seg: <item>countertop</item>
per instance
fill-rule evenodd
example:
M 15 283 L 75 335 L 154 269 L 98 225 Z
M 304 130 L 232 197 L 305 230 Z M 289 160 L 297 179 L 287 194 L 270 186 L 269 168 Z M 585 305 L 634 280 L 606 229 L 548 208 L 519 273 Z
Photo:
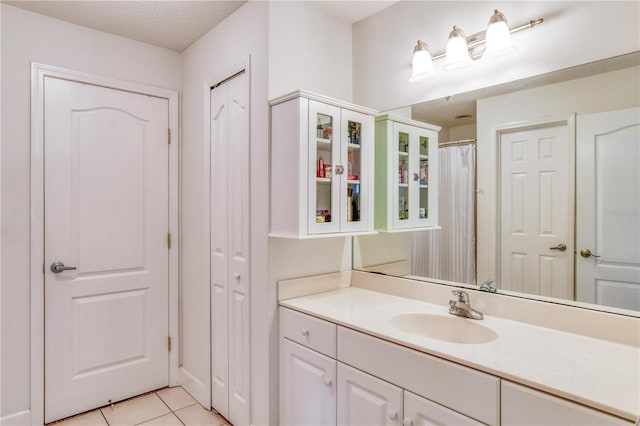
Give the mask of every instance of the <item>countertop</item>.
M 640 348 L 606 341 L 486 315 L 478 323 L 495 331 L 499 337 L 490 343 L 474 344 L 460 344 L 437 340 L 404 332 L 393 326 L 389 321 L 393 316 L 406 313 L 422 313 L 448 315 L 448 307 L 372 291 L 351 287 L 338 290 L 280 301 L 280 305 L 392 342 L 580 403 L 627 419 L 635 422 L 640 414 Z

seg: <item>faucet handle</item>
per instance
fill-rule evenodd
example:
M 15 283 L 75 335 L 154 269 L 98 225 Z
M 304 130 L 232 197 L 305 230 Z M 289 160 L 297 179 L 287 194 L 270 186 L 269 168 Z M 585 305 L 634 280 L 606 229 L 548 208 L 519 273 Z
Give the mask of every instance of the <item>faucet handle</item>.
M 467 292 L 466 291 L 458 290 L 453 290 L 452 292 L 456 297 L 457 295 L 457 300 L 458 302 L 467 303 L 469 302 L 469 296 Z

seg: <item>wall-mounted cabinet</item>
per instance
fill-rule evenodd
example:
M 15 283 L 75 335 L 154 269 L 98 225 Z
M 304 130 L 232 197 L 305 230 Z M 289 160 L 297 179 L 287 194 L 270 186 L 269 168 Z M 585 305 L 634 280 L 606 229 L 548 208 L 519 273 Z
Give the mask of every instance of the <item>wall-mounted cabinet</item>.
M 440 127 L 417 121 L 389 115 L 376 117 L 375 126 L 376 149 L 375 162 L 375 226 L 377 230 L 391 232 L 438 226 L 438 209 L 437 205 L 438 189 L 438 134 Z
M 373 197 L 374 117 L 375 111 L 307 92 L 296 92 L 271 101 L 271 236 L 291 238 L 306 238 L 356 233 L 373 232 Z

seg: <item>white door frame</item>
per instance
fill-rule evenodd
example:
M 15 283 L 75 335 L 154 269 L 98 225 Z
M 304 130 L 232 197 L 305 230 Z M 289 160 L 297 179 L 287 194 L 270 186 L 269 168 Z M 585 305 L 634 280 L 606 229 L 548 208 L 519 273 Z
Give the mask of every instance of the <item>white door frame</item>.
M 502 134 L 516 131 L 562 125 L 567 125 L 568 139 L 571 144 L 568 153 L 569 158 L 572 159 L 571 167 L 568 171 L 569 179 L 573 178 L 574 182 L 570 186 L 569 191 L 574 202 L 570 204 L 568 215 L 575 218 L 575 143 L 576 139 L 575 124 L 575 112 L 568 116 L 564 115 L 557 115 L 536 119 L 519 121 L 491 126 L 491 134 L 490 149 L 494 149 L 495 155 L 494 159 L 495 163 L 495 178 L 494 185 L 495 201 L 489 205 L 489 217 L 493 216 L 495 220 L 490 221 L 490 229 L 489 234 L 494 236 L 489 238 L 489 253 L 493 254 L 494 258 L 494 262 L 489 262 L 489 277 L 498 280 L 500 271 L 500 251 L 501 247 L 500 242 L 500 203 L 501 199 L 500 176 L 501 155 L 500 142 Z M 572 238 L 575 238 L 575 233 L 571 229 Z M 573 225 L 575 229 L 575 219 L 572 219 Z
M 178 143 L 178 91 L 149 86 L 32 62 L 31 71 L 31 172 L 30 265 L 30 344 L 31 348 L 30 373 L 30 419 L 31 424 L 44 424 L 44 276 L 43 271 L 44 251 L 44 77 L 51 77 L 167 99 L 169 107 L 168 120 L 172 138 L 169 150 L 169 230 L 175 243 L 169 251 L 169 330 L 173 348 L 169 354 L 169 385 L 177 385 L 179 336 L 178 332 L 178 279 L 179 275 L 178 250 L 179 231 L 178 212 L 178 158 L 179 154 Z

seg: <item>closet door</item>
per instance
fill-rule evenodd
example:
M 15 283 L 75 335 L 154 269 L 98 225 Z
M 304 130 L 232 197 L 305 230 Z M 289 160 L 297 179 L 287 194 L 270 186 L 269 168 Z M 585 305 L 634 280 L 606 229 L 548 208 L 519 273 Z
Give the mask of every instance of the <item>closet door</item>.
M 249 345 L 250 341 L 249 318 L 249 212 L 248 97 L 246 75 L 242 74 L 211 90 L 211 144 L 211 192 L 211 209 L 212 345 L 212 406 L 234 424 L 250 424 L 249 385 Z

